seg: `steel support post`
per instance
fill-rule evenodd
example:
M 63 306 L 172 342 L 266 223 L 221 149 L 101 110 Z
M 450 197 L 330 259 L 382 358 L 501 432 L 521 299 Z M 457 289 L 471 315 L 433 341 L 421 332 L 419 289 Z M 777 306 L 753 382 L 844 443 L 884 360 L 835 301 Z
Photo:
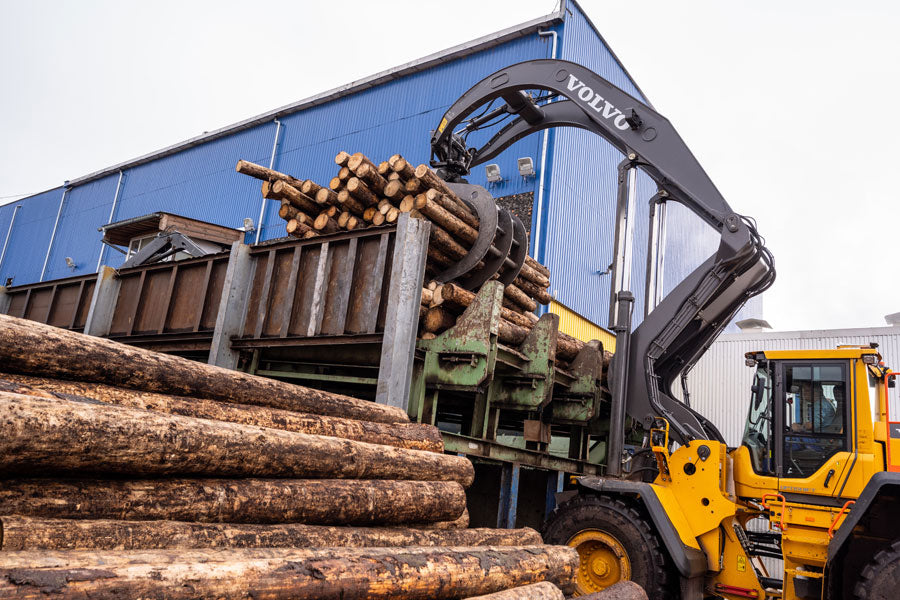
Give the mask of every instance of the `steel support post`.
M 84 330 L 85 334 L 102 337 L 109 335 L 112 322 L 118 298 L 121 283 L 114 268 L 103 266 L 97 274 L 97 279 L 86 320 Z
M 666 235 L 666 192 L 660 191 L 649 201 L 649 214 L 648 243 L 645 291 L 644 316 L 649 315 L 662 299 L 663 293 L 663 281 Z
M 399 217 L 392 260 L 391 276 L 386 309 L 387 318 L 384 331 L 379 371 L 379 379 L 376 391 L 376 402 L 408 410 L 418 322 L 418 318 L 430 225 L 426 220 L 412 218 L 406 212 Z
M 497 523 L 497 528 L 513 529 L 516 525 L 517 509 L 520 474 L 520 467 L 519 463 L 504 463 L 501 468 L 500 492 Z
M 241 242 L 235 242 L 231 249 L 210 349 L 208 364 L 234 369 L 238 366 L 239 352 L 231 348 L 231 338 L 240 333 L 243 328 L 247 301 L 251 286 L 253 266 L 250 254 L 250 246 Z
M 614 254 L 612 263 L 609 320 L 610 327 L 614 323 L 618 310 L 617 294 L 622 291 L 631 289 L 632 254 L 634 231 L 636 184 L 637 170 L 633 162 L 635 155 L 631 155 L 618 165 L 618 182 L 616 224 L 614 243 Z
M 11 298 L 8 292 L 6 287 L 0 285 L 0 314 L 8 314 L 9 307 L 11 302 Z
M 555 509 L 557 504 L 556 499 L 556 494 L 563 491 L 563 488 L 566 474 L 561 471 L 549 471 L 547 474 L 547 481 L 544 518 L 546 520 Z
M 608 440 L 607 463 L 606 474 L 612 477 L 621 476 L 622 466 L 622 457 L 624 449 L 624 433 L 627 399 L 626 399 L 632 319 L 634 300 L 632 293 L 628 291 L 621 291 L 616 298 L 619 309 L 613 330 L 616 335 L 616 352 L 612 360 L 611 369 L 611 386 L 612 398 L 610 410 L 610 428 Z

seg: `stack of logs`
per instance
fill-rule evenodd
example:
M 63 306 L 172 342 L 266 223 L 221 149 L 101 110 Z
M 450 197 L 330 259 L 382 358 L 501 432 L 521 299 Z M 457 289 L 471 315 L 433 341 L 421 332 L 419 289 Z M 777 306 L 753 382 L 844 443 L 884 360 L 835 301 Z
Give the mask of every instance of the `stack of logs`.
M 414 423 L 399 409 L 203 364 L 0 314 L 0 479 L 0 545 L 0 597 L 335 598 L 465 598 L 528 585 L 516 598 L 557 598 L 570 587 L 579 558 L 572 548 L 544 545 L 535 530 L 467 529 L 465 488 L 475 475 L 467 458 L 445 454 L 438 429 Z
M 432 282 L 422 289 L 420 313 L 421 325 L 425 332 L 421 337 L 431 339 L 437 334 L 453 326 L 459 316 L 475 299 L 475 294 L 453 283 L 437 284 Z M 532 313 L 522 313 L 503 307 L 501 311 L 501 318 L 498 337 L 501 342 L 510 346 L 518 346 L 522 344 L 538 320 L 537 316 Z M 562 362 L 571 362 L 586 343 L 560 331 L 557 334 L 556 358 Z M 607 365 L 611 357 L 611 353 L 604 351 L 605 361 Z
M 325 187 L 308 179 L 303 180 L 242 160 L 237 163 L 236 171 L 262 180 L 262 196 L 282 202 L 279 215 L 286 220 L 287 234 L 299 237 L 314 237 L 321 234 L 394 222 L 403 212 L 432 222 L 425 273 L 434 276 L 464 257 L 478 236 L 479 219 L 436 174 L 424 164 L 414 168 L 399 154 L 377 165 L 361 153 L 339 152 L 335 159 L 340 171 Z M 552 299 L 549 293 L 549 270 L 529 256 L 512 283 L 505 286 L 500 339 L 505 345 L 518 346 L 523 342 L 538 319 L 534 313 L 538 304 L 548 305 Z M 475 294 L 452 283 L 441 286 L 432 281 L 422 290 L 422 307 L 420 315 L 421 337 L 428 339 L 453 326 L 458 316 L 472 301 Z M 563 361 L 571 361 L 585 343 L 560 332 L 558 339 L 557 357 Z
M 361 153 L 339 152 L 335 158 L 339 171 L 326 187 L 307 179 L 303 180 L 242 160 L 237 163 L 236 171 L 262 180 L 262 196 L 281 201 L 279 215 L 286 220 L 287 234 L 299 237 L 312 237 L 320 234 L 395 222 L 401 213 L 428 220 L 432 223 L 425 272 L 435 276 L 463 258 L 478 237 L 480 223 L 476 214 L 426 165 L 413 166 L 398 154 L 377 165 Z M 528 255 L 518 275 L 504 291 L 504 304 L 511 310 L 522 313 L 535 311 L 538 304 L 549 304 L 552 299 L 548 291 L 550 271 Z

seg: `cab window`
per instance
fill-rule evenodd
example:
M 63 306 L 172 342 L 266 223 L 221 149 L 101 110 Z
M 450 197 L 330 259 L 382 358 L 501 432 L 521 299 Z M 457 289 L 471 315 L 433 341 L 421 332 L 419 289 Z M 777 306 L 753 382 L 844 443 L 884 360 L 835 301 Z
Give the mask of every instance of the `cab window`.
M 846 425 L 847 373 L 846 366 L 841 363 L 784 364 L 783 386 L 784 394 L 783 411 L 784 425 L 783 476 L 789 478 L 804 478 L 814 474 L 833 454 L 847 449 Z
M 774 427 L 773 420 L 772 400 L 773 396 L 773 383 L 768 363 L 762 362 L 758 364 L 751 389 L 750 404 L 742 445 L 748 448 L 753 469 L 759 475 L 774 475 L 774 464 L 771 440 Z

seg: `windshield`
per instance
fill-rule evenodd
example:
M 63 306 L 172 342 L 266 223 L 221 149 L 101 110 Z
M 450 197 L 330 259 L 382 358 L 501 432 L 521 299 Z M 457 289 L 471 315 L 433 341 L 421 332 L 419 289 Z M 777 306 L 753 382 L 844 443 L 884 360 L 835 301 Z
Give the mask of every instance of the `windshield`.
M 756 473 L 770 475 L 774 474 L 773 466 L 774 460 L 770 442 L 773 430 L 772 394 L 772 379 L 768 363 L 759 362 L 751 388 L 750 405 L 742 445 L 749 449 L 753 468 Z

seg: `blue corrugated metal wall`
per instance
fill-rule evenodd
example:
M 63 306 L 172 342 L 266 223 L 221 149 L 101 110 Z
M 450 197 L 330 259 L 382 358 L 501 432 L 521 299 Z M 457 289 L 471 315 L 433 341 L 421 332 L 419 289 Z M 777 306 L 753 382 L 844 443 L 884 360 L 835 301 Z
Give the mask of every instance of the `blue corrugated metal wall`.
M 4 283 L 11 277 L 13 285 L 28 283 L 39 280 L 54 223 L 63 192 L 62 188 L 56 188 L 16 202 L 23 207 L 18 211 L 0 275 L 0 283 Z
M 3 259 L 0 263 L 0 276 L 4 271 L 3 266 L 8 263 L 6 259 L 7 254 L 3 255 L 3 248 L 6 241 L 7 235 L 10 231 L 10 226 L 15 209 L 19 202 L 15 202 L 0 206 L 0 255 Z M 5 279 L 0 279 L 0 285 L 4 285 Z
M 337 172 L 332 158 L 339 150 L 360 151 L 380 161 L 399 151 L 415 164 L 429 161 L 429 137 L 444 111 L 468 88 L 487 75 L 513 62 L 550 56 L 549 41 L 533 34 L 478 53 L 283 117 L 274 168 L 326 184 Z M 125 170 L 113 222 L 162 210 L 231 227 L 240 227 L 245 216 L 257 220 L 262 200 L 258 181 L 234 172 L 235 163 L 241 158 L 265 165 L 269 163 L 277 127 L 273 121 Z M 107 223 L 114 199 L 117 173 L 71 189 L 67 195 L 45 280 L 95 271 L 101 248 L 99 227 Z M 62 190 L 23 199 L 2 271 L 18 285 L 39 280 Z M 497 161 L 506 180 L 491 187 L 496 196 L 534 191 L 534 179 L 523 180 L 517 173 L 516 157 L 531 156 L 537 166 L 541 147 L 538 135 L 517 142 Z M 261 240 L 284 236 L 284 223 L 277 215 L 277 202 L 268 202 L 262 225 Z M 103 263 L 116 267 L 122 263 L 122 254 L 106 251 Z M 469 178 L 472 183 L 487 185 L 482 167 Z M 73 272 L 64 265 L 67 255 L 77 266 Z M 474 136 L 470 140 L 476 147 L 481 141 Z
M 361 151 L 377 161 L 399 151 L 415 164 L 429 161 L 429 135 L 451 103 L 479 80 L 504 66 L 525 60 L 550 57 L 552 38 L 533 33 L 472 55 L 438 65 L 281 118 L 282 125 L 275 156 L 274 168 L 324 184 L 337 173 L 332 157 L 340 150 Z M 598 324 L 607 325 L 610 279 L 602 274 L 612 261 L 616 196 L 616 168 L 622 156 L 600 137 L 575 129 L 550 130 L 542 215 L 533 214 L 532 232 L 540 230 L 540 248 L 531 250 L 552 269 L 552 292 L 566 305 Z M 233 171 L 239 158 L 268 165 L 276 133 L 276 123 L 269 122 L 125 170 L 113 222 L 158 211 L 167 211 L 231 227 L 240 227 L 245 216 L 257 221 L 262 200 L 257 181 Z M 71 189 L 66 200 L 44 279 L 94 272 L 101 249 L 99 227 L 108 221 L 119 175 L 115 174 Z M 0 283 L 12 275 L 16 285 L 39 280 L 62 190 L 57 189 L 23 200 L 0 274 Z M 644 98 L 575 3 L 568 3 L 564 22 L 551 27 L 559 36 L 558 57 L 587 66 L 631 94 Z M 688 211 L 675 205 L 669 209 L 665 286 L 667 291 L 715 248 L 715 234 Z M 530 156 L 539 172 L 543 133 L 520 140 L 496 159 L 505 181 L 488 186 L 482 166 L 476 168 L 468 181 L 488 187 L 497 196 L 535 191 L 541 174 L 525 180 L 518 175 L 516 158 Z M 648 202 L 655 190 L 652 180 L 641 174 L 638 184 L 632 278 L 637 323 L 643 314 Z M 285 223 L 277 217 L 277 203 L 269 201 L 262 223 L 261 240 L 283 236 Z M 11 205 L 0 208 L 0 244 L 13 209 Z M 106 251 L 104 264 L 120 266 L 122 254 Z M 478 132 L 469 138 L 469 147 L 478 147 L 487 137 Z M 65 266 L 65 257 L 71 257 L 77 266 L 73 272 Z
M 378 86 L 283 118 L 283 131 L 275 168 L 325 183 L 337 173 L 333 158 L 338 151 L 363 152 L 377 162 L 399 151 L 413 164 L 427 163 L 430 157 L 430 133 L 438 124 L 443 113 L 463 92 L 486 76 L 507 65 L 529 59 L 550 56 L 549 42 L 535 34 L 502 45 L 495 48 Z M 495 160 L 505 180 L 489 188 L 497 196 L 534 191 L 534 177 L 525 181 L 518 173 L 516 163 L 518 157 L 531 157 L 537 168 L 540 151 L 540 136 L 531 136 L 516 143 Z M 267 222 L 264 238 L 280 236 L 284 224 L 275 216 Z M 487 186 L 483 167 L 477 167 L 469 178 L 471 183 Z M 469 145 L 477 148 L 485 139 L 472 134 Z
M 614 230 L 617 184 L 617 167 L 623 156 L 605 140 L 595 134 L 572 128 L 562 128 L 552 132 L 552 168 L 550 172 L 548 197 L 544 209 L 544 238 L 538 250 L 540 257 L 551 270 L 551 290 L 561 302 L 598 324 L 608 326 L 610 275 L 604 274 L 613 259 Z M 567 4 L 569 11 L 561 34 L 559 58 L 582 64 L 629 93 L 643 100 L 639 91 L 576 5 Z M 646 262 L 647 200 L 656 191 L 651 181 L 642 174 L 638 187 L 640 200 L 636 209 L 632 286 L 638 302 L 635 308 L 635 323 L 639 322 L 643 309 L 643 280 Z
M 238 228 L 247 216 L 257 221 L 261 199 L 260 182 L 235 172 L 236 162 L 241 158 L 268 166 L 276 127 L 272 122 L 197 146 L 126 171 L 114 220 L 118 221 L 158 211 L 165 211 L 222 225 Z M 109 258 L 109 265 L 116 266 L 121 263 L 121 255 Z
M 60 219 L 60 225 L 50 254 L 44 279 L 49 280 L 95 272 L 101 248 L 100 235 L 96 227 L 106 222 L 114 195 L 118 176 L 112 175 L 81 186 L 74 187 L 68 192 Z M 70 270 L 66 265 L 65 257 L 71 257 L 76 267 Z

